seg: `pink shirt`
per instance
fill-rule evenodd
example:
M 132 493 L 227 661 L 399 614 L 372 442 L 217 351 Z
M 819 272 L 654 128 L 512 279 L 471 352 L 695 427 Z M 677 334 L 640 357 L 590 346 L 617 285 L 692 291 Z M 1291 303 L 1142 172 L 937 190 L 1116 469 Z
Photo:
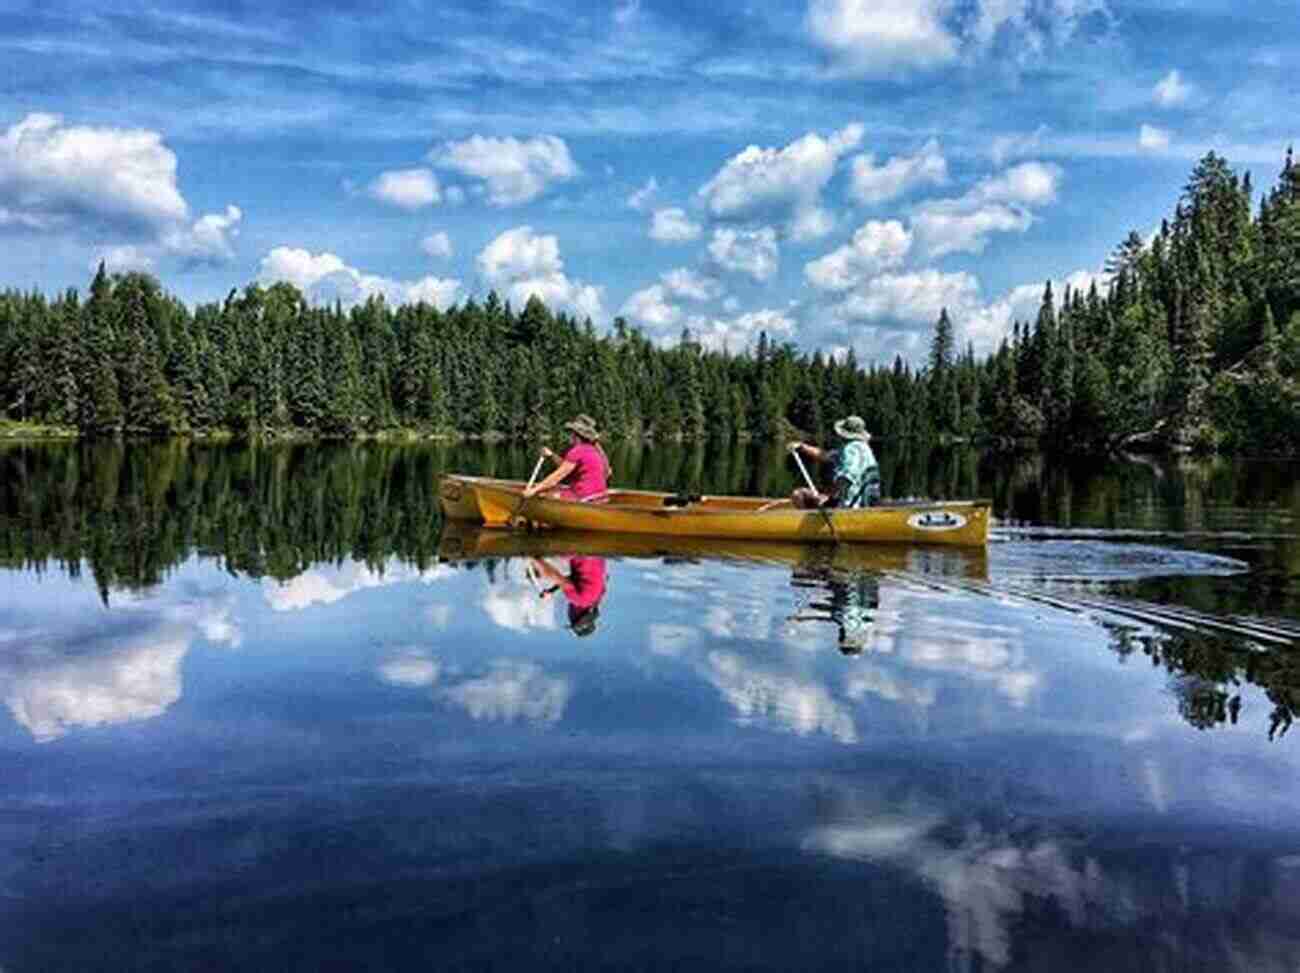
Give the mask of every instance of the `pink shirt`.
M 574 556 L 569 561 L 569 581 L 562 585 L 565 596 L 572 607 L 580 609 L 588 608 L 599 603 L 605 593 L 606 581 L 606 564 L 604 558 L 592 556 Z
M 565 484 L 577 498 L 582 498 L 603 492 L 607 489 L 607 464 L 603 453 L 593 444 L 580 442 L 569 449 L 564 455 L 563 460 L 575 464 L 575 468 L 566 479 Z

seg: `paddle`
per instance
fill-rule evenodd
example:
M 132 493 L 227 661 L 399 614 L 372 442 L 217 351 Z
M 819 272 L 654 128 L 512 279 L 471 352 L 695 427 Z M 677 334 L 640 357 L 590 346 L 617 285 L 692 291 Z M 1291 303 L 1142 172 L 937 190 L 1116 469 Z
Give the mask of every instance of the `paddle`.
M 816 495 L 820 495 L 799 454 L 798 447 L 794 446 L 790 450 L 810 490 Z M 822 514 L 831 533 L 833 540 L 838 543 L 838 537 L 829 511 L 824 507 L 819 505 L 818 509 Z
M 539 454 L 537 462 L 528 481 L 525 491 L 533 486 L 543 464 L 545 457 L 545 450 Z M 508 521 L 511 526 L 514 526 L 520 512 L 528 497 L 522 493 Z

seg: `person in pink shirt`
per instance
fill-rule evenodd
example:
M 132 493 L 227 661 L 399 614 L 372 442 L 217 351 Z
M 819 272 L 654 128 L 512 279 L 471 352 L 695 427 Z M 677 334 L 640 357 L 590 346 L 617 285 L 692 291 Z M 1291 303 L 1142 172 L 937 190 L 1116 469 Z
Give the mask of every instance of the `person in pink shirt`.
M 593 419 L 589 415 L 581 414 L 564 426 L 571 432 L 571 445 L 561 458 L 549 448 L 542 448 L 543 455 L 559 463 L 558 467 L 543 480 L 525 489 L 524 497 L 545 493 L 554 498 L 579 501 L 596 499 L 608 492 L 608 484 L 612 471 L 607 457 L 599 442 L 601 435 Z
M 542 558 L 532 558 L 531 567 L 536 574 L 553 582 L 551 586 L 541 592 L 539 597 L 546 599 L 558 591 L 565 595 L 570 630 L 578 637 L 585 637 L 595 631 L 599 613 L 599 607 L 606 590 L 606 563 L 604 558 L 586 555 L 574 555 L 569 558 L 569 571 L 567 575 Z

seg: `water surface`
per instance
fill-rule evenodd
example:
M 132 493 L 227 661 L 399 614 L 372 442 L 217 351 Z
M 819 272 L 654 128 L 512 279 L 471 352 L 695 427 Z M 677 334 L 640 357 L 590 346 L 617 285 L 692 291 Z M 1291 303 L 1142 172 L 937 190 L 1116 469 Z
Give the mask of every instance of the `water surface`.
M 1295 970 L 1300 963 L 1300 736 L 1287 732 L 1300 701 L 1300 471 L 1286 464 L 1109 462 L 1067 466 L 962 453 L 881 453 L 890 495 L 992 496 L 1001 522 L 987 551 L 662 543 L 441 529 L 433 486 L 442 469 L 526 475 L 532 458 L 517 452 L 410 447 L 199 448 L 171 445 L 5 447 L 0 466 L 0 969 L 25 970 L 766 968 Z M 781 493 L 794 483 L 779 455 L 739 446 L 708 452 L 666 448 L 614 456 L 619 482 L 715 492 Z

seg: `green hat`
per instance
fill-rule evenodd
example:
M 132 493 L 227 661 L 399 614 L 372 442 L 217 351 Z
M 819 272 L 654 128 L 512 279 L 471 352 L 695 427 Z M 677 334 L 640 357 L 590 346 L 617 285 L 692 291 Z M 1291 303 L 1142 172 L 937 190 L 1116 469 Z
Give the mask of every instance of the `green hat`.
M 866 427 L 864 420 L 859 416 L 851 415 L 834 423 L 835 432 L 844 439 L 866 442 L 872 438 Z
M 587 608 L 576 610 L 571 607 L 569 612 L 570 620 L 569 628 L 575 636 L 582 638 L 590 635 L 596 630 L 599 613 L 598 605 L 593 605 Z
M 582 438 L 592 442 L 600 440 L 601 435 L 593 418 L 585 414 L 580 414 L 567 423 L 563 427 L 576 433 Z

